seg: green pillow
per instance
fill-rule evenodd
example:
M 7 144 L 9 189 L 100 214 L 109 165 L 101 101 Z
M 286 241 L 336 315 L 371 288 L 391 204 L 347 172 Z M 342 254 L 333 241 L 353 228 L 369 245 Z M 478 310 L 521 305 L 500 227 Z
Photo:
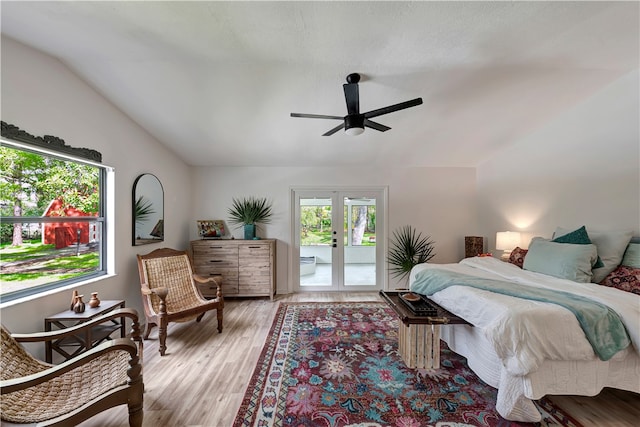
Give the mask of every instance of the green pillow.
M 524 259 L 523 269 L 573 281 L 587 283 L 591 281 L 592 275 L 592 266 L 597 257 L 596 246 L 592 244 L 571 244 L 552 242 L 539 237 L 534 237 L 531 242 L 528 249 L 527 255 Z
M 582 226 L 582 227 L 567 234 L 562 235 L 553 239 L 552 242 L 560 243 L 577 244 L 593 244 L 586 230 L 586 226 Z M 592 268 L 600 268 L 604 266 L 604 265 L 599 255 L 596 261 Z
M 622 265 L 635 268 L 640 268 L 640 243 L 629 243 L 622 259 L 621 264 Z

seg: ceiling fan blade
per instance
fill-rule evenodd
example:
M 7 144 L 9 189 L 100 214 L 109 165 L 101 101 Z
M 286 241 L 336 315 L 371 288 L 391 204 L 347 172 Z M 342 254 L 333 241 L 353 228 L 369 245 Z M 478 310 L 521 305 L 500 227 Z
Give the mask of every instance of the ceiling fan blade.
M 365 119 L 364 124 L 364 126 L 383 132 L 392 129 L 389 127 L 367 119 Z
M 348 115 L 359 114 L 359 91 L 357 83 L 349 83 L 347 84 L 343 84 L 343 86 Z
M 344 123 L 342 123 L 342 124 L 328 131 L 321 136 L 330 136 L 334 134 L 345 127 Z
M 307 118 L 326 119 L 331 119 L 344 120 L 343 116 L 322 115 L 315 114 L 295 113 L 291 113 L 291 117 Z
M 364 113 L 364 117 L 368 119 L 400 110 L 408 108 L 419 105 L 423 103 L 422 98 L 417 98 L 412 100 L 396 104 L 382 108 Z

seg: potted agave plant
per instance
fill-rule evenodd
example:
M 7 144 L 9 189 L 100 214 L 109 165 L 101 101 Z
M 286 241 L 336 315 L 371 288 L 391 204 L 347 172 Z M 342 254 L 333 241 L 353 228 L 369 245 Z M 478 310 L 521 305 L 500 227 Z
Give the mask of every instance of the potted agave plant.
M 421 232 L 417 232 L 411 225 L 405 225 L 398 230 L 394 231 L 388 256 L 388 261 L 391 266 L 390 271 L 393 276 L 404 280 L 414 266 L 421 263 L 425 263 L 435 256 L 434 249 L 434 242 L 430 240 L 430 236 L 423 237 Z
M 231 207 L 228 211 L 230 217 L 229 219 L 230 223 L 235 224 L 239 227 L 244 227 L 244 238 L 250 240 L 256 238 L 256 227 L 260 224 L 266 224 L 271 221 L 272 211 L 271 203 L 265 198 L 248 197 L 248 198 L 237 199 L 233 198 Z

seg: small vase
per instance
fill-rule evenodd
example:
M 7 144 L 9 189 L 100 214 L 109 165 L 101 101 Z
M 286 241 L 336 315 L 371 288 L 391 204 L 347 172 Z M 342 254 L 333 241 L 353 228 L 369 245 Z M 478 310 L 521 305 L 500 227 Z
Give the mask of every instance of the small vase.
M 88 304 L 90 308 L 95 308 L 99 306 L 100 305 L 100 301 L 98 297 L 97 298 L 98 293 L 97 292 L 93 292 L 92 294 L 91 292 L 91 297 L 88 303 Z
M 78 294 L 78 291 L 76 290 L 74 290 L 72 294 L 72 296 L 70 306 L 70 310 L 73 311 L 74 309 L 74 305 L 75 305 Z
M 245 224 L 244 227 L 244 239 L 247 240 L 251 240 L 256 236 L 255 233 L 255 224 Z
M 85 310 L 85 304 L 82 299 L 84 295 L 78 295 L 76 298 L 76 303 L 74 304 L 73 311 L 76 313 L 83 313 Z

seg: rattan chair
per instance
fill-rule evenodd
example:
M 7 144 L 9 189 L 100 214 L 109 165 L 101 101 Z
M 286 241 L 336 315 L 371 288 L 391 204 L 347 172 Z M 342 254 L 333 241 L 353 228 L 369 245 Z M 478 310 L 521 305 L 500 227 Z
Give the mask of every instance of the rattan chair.
M 0 382 L 2 426 L 24 425 L 41 426 L 74 426 L 104 410 L 123 404 L 128 405 L 129 426 L 141 427 L 143 419 L 143 382 L 138 345 L 142 348 L 137 312 L 130 308 L 123 308 L 70 328 L 55 331 L 30 334 L 11 334 L 5 327 L 1 326 Z M 45 342 L 75 335 L 82 335 L 86 329 L 111 320 L 123 317 L 133 319 L 132 338 L 116 338 L 103 343 L 59 365 L 53 365 L 39 361 L 26 351 L 20 342 Z
M 207 311 L 216 310 L 217 316 L 217 330 L 222 332 L 224 302 L 221 290 L 221 278 L 217 276 L 205 278 L 193 273 L 190 259 L 187 252 L 166 248 L 162 248 L 145 255 L 137 255 L 143 305 L 147 322 L 143 338 L 148 339 L 152 327 L 158 326 L 159 348 L 160 355 L 164 357 L 166 350 L 167 327 L 169 322 L 185 322 L 195 319 L 198 323 Z M 205 285 L 212 282 L 217 288 L 216 297 L 210 300 L 203 298 L 196 282 Z

